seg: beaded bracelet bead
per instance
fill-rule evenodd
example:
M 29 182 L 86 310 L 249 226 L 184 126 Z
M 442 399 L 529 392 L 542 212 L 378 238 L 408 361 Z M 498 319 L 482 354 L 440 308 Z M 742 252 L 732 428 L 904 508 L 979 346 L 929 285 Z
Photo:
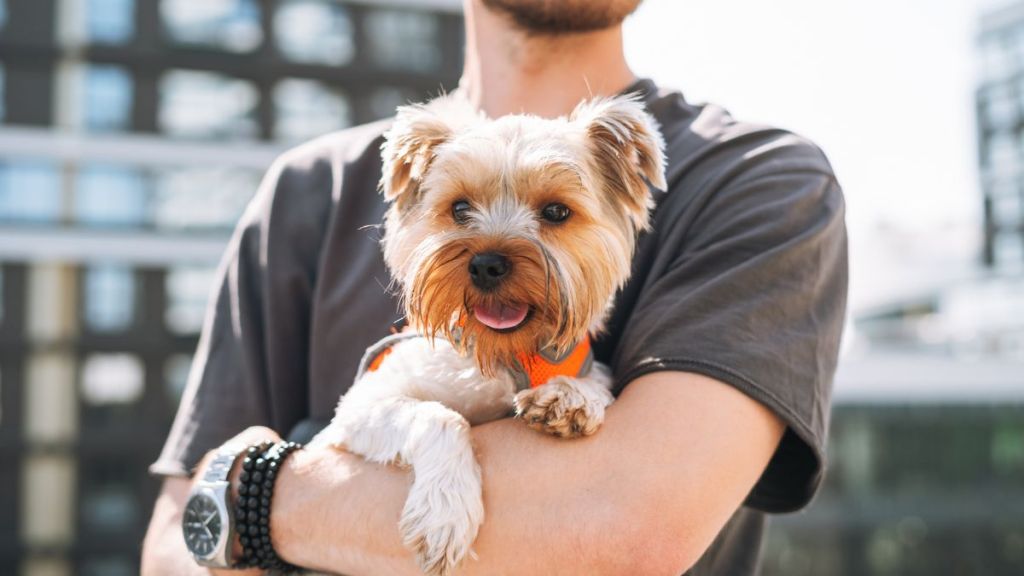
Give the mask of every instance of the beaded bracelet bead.
M 243 548 L 243 562 L 250 566 L 266 569 L 275 569 L 286 572 L 299 569 L 281 560 L 274 550 L 270 536 L 270 518 L 271 500 L 278 472 L 285 459 L 301 446 L 293 442 L 281 442 L 270 446 L 259 445 L 257 451 L 248 454 L 242 465 L 244 470 L 240 476 L 239 499 L 236 508 L 237 529 Z
M 238 564 L 238 568 L 255 566 L 255 552 L 252 539 L 248 531 L 249 521 L 249 510 L 246 504 L 249 494 L 249 482 L 252 477 L 254 462 L 275 443 L 266 441 L 249 447 L 245 450 L 245 457 L 242 462 L 242 469 L 239 475 L 238 498 L 234 508 L 235 531 L 238 535 L 243 551 L 243 555 Z

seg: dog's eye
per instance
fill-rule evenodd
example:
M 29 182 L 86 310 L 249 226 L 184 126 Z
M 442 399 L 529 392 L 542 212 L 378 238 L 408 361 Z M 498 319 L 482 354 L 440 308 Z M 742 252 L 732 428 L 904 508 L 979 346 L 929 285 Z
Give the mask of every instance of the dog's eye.
M 460 200 L 452 203 L 452 216 L 455 222 L 459 224 L 464 224 L 468 222 L 469 218 L 469 213 L 471 209 L 471 206 L 469 202 L 464 200 Z
M 565 205 L 558 203 L 552 203 L 544 207 L 541 212 L 542 217 L 549 222 L 557 223 L 565 221 L 570 216 L 570 209 Z

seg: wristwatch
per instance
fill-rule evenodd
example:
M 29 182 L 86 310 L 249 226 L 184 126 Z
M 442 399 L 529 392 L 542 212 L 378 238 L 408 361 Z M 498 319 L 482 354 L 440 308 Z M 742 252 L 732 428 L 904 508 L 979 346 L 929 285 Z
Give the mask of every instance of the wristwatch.
M 229 474 L 239 455 L 245 450 L 245 446 L 227 445 L 220 449 L 190 494 L 183 513 L 182 526 L 186 547 L 199 565 L 212 568 L 231 568 L 234 564 L 232 545 L 235 532 L 233 515 L 229 500 L 230 496 Z

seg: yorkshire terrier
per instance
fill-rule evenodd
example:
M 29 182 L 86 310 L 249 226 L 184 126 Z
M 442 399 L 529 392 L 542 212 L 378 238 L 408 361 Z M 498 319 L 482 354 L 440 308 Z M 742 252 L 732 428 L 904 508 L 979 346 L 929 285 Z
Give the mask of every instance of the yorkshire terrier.
M 469 553 L 484 517 L 480 470 L 471 446 L 469 427 L 514 413 L 530 427 L 566 439 L 595 433 L 603 422 L 605 408 L 612 403 L 610 370 L 590 359 L 589 336 L 600 332 L 615 294 L 628 278 L 637 235 L 648 228 L 652 199 L 649 187 L 665 190 L 663 141 L 656 123 L 634 96 L 598 98 L 580 103 L 569 116 L 551 119 L 519 114 L 488 120 L 455 94 L 400 108 L 382 146 L 383 174 L 379 187 L 389 204 L 382 243 L 385 261 L 401 294 L 410 330 L 385 339 L 367 352 L 354 385 L 341 399 L 332 422 L 314 442 L 343 448 L 370 461 L 411 466 L 414 479 L 398 525 L 405 543 L 416 555 L 422 571 L 432 576 L 448 576 Z

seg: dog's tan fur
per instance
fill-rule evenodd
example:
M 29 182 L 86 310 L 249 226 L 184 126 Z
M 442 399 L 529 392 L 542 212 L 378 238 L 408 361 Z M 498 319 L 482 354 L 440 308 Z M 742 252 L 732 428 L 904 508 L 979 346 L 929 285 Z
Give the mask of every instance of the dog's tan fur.
M 446 576 L 467 556 L 483 517 L 480 475 L 469 440 L 468 425 L 496 418 L 514 409 L 530 426 L 563 438 L 596 433 L 612 400 L 608 369 L 598 364 L 585 378 L 558 377 L 540 387 L 517 392 L 507 369 L 520 353 L 530 355 L 547 348 L 564 353 L 589 334 L 600 332 L 614 294 L 628 278 L 637 233 L 647 229 L 651 199 L 647 183 L 664 190 L 663 144 L 655 123 L 636 100 L 626 97 L 596 99 L 582 104 L 568 117 L 545 119 L 526 115 L 487 120 L 454 95 L 427 104 L 401 108 L 384 144 L 381 191 L 392 204 L 385 217 L 384 257 L 403 299 L 409 324 L 428 338 L 397 345 L 380 370 L 361 377 L 339 404 L 335 420 L 318 440 L 346 448 L 371 460 L 412 465 L 415 479 L 399 526 L 407 543 L 415 552 L 425 573 Z M 467 271 L 473 256 L 486 252 L 503 254 L 511 265 L 507 278 L 493 290 L 478 290 Z M 525 320 L 510 330 L 494 330 L 474 315 L 477 305 L 498 303 L 530 310 Z M 552 223 L 540 215 L 553 202 L 569 207 L 568 219 Z M 455 202 L 470 203 L 461 221 L 452 215 Z

